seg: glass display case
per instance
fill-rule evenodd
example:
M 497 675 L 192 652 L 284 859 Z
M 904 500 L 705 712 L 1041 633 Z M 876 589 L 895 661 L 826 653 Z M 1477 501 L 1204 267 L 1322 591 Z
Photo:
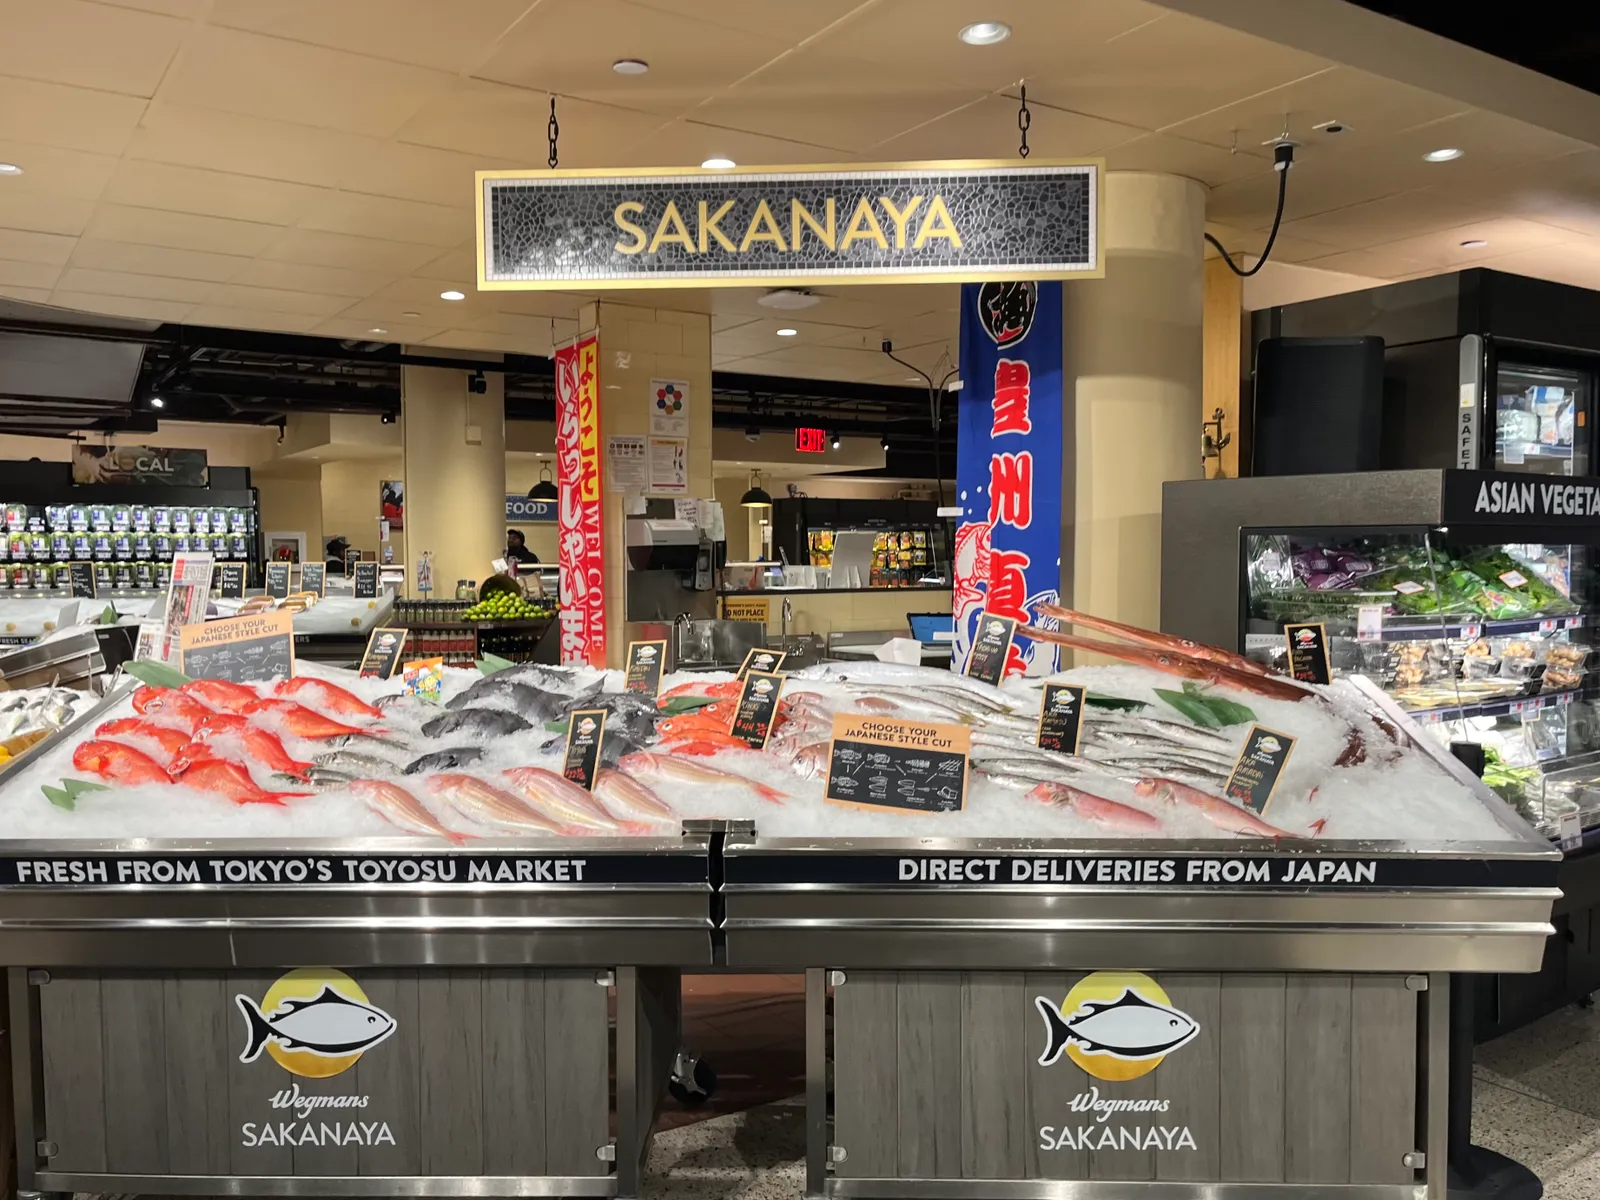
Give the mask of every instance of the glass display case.
M 1583 475 L 1588 473 L 1589 418 L 1592 402 L 1589 372 L 1518 363 L 1503 363 L 1496 370 L 1494 444 L 1495 469 L 1520 470 L 1559 475 Z

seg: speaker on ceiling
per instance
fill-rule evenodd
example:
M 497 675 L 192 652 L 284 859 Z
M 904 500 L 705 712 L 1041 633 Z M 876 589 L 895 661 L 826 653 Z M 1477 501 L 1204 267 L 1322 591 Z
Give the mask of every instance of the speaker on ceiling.
M 1340 338 L 1267 337 L 1257 345 L 1254 378 L 1252 475 L 1317 474 L 1377 470 L 1380 464 L 1385 342 L 1380 336 Z

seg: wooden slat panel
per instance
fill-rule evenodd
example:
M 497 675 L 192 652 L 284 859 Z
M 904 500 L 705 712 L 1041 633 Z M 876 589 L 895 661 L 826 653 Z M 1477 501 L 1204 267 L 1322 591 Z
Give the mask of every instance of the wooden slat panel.
M 1220 1097 L 1220 1178 L 1232 1182 L 1281 1182 L 1283 1178 L 1283 1063 L 1285 1028 L 1285 979 L 1279 974 L 1229 974 L 1222 977 L 1221 994 Z
M 1026 1061 L 1022 1027 L 1018 1018 L 1024 979 L 1019 974 L 977 972 L 966 974 L 962 989 L 961 1072 L 962 1120 L 961 1155 L 963 1177 L 975 1179 L 1022 1178 L 1025 1168 L 1026 1075 L 1018 1065 Z
M 1192 1042 L 1165 1058 L 1153 1075 L 1156 1097 L 1170 1101 L 1169 1111 L 1156 1117 L 1159 1124 L 1166 1127 L 1188 1126 L 1197 1148 L 1156 1151 L 1156 1178 L 1164 1180 L 1211 1181 L 1221 1179 L 1219 1154 L 1220 1116 L 1221 976 L 1214 974 L 1163 975 L 1159 981 L 1174 1005 L 1197 1022 L 1201 1031 Z
M 282 972 L 228 973 L 224 984 L 227 1006 L 227 1070 L 231 1173 L 238 1175 L 290 1175 L 293 1169 L 293 1149 L 274 1145 L 245 1147 L 241 1129 L 246 1123 L 253 1125 L 257 1134 L 266 1122 L 293 1116 L 272 1108 L 270 1102 L 274 1092 L 291 1087 L 295 1077 L 282 1070 L 265 1051 L 254 1063 L 244 1064 L 239 1059 L 247 1044 L 247 1027 L 236 998 L 242 994 L 257 1006 Z
M 904 972 L 898 976 L 896 1093 L 899 1098 L 897 1176 L 904 1178 L 960 1178 L 961 1100 L 959 1065 L 948 1049 L 959 1041 L 962 1022 L 960 973 L 954 972 Z
M 1096 1180 L 1149 1180 L 1155 1178 L 1155 1149 L 1099 1149 L 1089 1150 L 1088 1159 L 1089 1178 Z M 1124 1100 L 1152 1100 L 1156 1098 L 1157 1083 L 1152 1072 L 1130 1080 L 1107 1082 L 1089 1079 L 1090 1086 L 1097 1086 L 1102 1097 Z M 1130 1113 L 1117 1115 L 1105 1124 L 1111 1129 L 1147 1129 L 1160 1122 L 1155 1114 Z
M 1286 982 L 1284 1168 L 1286 1181 L 1301 1183 L 1345 1183 L 1349 1178 L 1350 1123 L 1351 981 L 1347 975 L 1290 975 Z
M 546 1089 L 556 1103 L 561 1105 L 566 1081 L 550 1078 L 545 1059 L 546 1023 L 543 975 L 529 971 L 491 971 L 485 973 L 483 1006 L 484 1106 L 484 1171 L 493 1175 L 541 1175 L 546 1173 Z
M 423 971 L 418 978 L 419 1024 L 422 1031 L 420 1050 L 422 1174 L 473 1175 L 483 1174 L 482 981 L 479 973 L 464 971 Z
M 606 989 L 596 983 L 594 971 L 545 973 L 545 1006 L 544 1036 L 547 1077 L 544 1113 L 548 1173 L 558 1176 L 596 1176 L 609 1170 L 596 1155 L 596 1149 L 608 1141 L 609 1108 L 608 1091 L 609 1037 Z
M 354 1145 L 345 1145 L 335 1138 L 327 1138 L 328 1144 L 316 1145 L 304 1144 L 295 1146 L 292 1153 L 293 1173 L 297 1176 L 352 1176 L 358 1173 L 358 1148 Z M 359 1062 L 336 1075 L 325 1078 L 294 1077 L 289 1086 L 298 1088 L 301 1097 L 331 1096 L 336 1097 L 356 1094 Z M 328 1125 L 330 1132 L 360 1121 L 375 1124 L 383 1119 L 378 1110 L 369 1109 L 312 1109 L 304 1125 L 318 1129 L 318 1140 L 323 1141 L 322 1127 Z M 295 1118 L 298 1114 L 286 1110 L 276 1113 L 283 1120 Z M 392 1035 L 370 1053 L 382 1054 Z M 372 1102 L 381 1106 L 384 1101 L 374 1096 Z
M 1025 981 L 1020 1007 L 1026 1081 L 1027 1111 L 1024 1162 L 1024 1174 L 1029 1178 L 1080 1180 L 1088 1178 L 1088 1154 L 1074 1147 L 1051 1150 L 1040 1149 L 1040 1129 L 1048 1125 L 1054 1131 L 1052 1140 L 1059 1140 L 1063 1125 L 1074 1129 L 1082 1122 L 1069 1106 L 1074 1097 L 1087 1090 L 1091 1081 L 1084 1071 L 1065 1053 L 1051 1066 L 1041 1066 L 1039 1061 L 1048 1043 L 1045 1023 L 1034 1001 L 1042 996 L 1058 1007 L 1081 976 L 1062 974 L 1028 974 Z
M 836 1174 L 841 1178 L 892 1177 L 897 1172 L 898 1106 L 897 1083 L 898 1050 L 896 974 L 883 972 L 850 971 L 846 983 L 834 990 L 834 1072 L 835 1106 L 834 1142 L 846 1150 L 847 1160 L 838 1164 Z
M 105 1060 L 106 1166 L 111 1173 L 160 1174 L 168 1170 L 168 1130 L 164 1100 L 166 1093 L 165 1030 L 162 979 L 150 975 L 109 975 L 101 979 L 102 1052 Z
M 59 1148 L 50 1161 L 52 1170 L 102 1172 L 106 1169 L 106 1117 L 104 1101 L 104 1057 L 102 1049 L 101 988 L 99 978 L 53 973 L 52 981 L 40 988 L 40 1015 L 47 1128 L 45 1133 Z M 19 1046 L 12 1053 L 24 1052 Z
M 231 1168 L 231 1143 L 236 1134 L 230 1130 L 226 1065 L 230 1052 L 230 1012 L 235 1009 L 222 975 L 184 974 L 163 980 L 166 1072 L 165 1117 L 168 1129 L 169 1169 L 174 1174 L 228 1174 Z
M 415 970 L 372 970 L 360 972 L 360 984 L 371 1002 L 389 1014 L 396 1022 L 395 1032 L 380 1045 L 364 1055 L 353 1070 L 355 1091 L 372 1098 L 372 1107 L 362 1112 L 367 1119 L 388 1122 L 394 1145 L 362 1146 L 357 1151 L 357 1172 L 362 1175 L 393 1176 L 415 1175 L 421 1171 L 423 1137 L 420 1110 L 421 1039 L 424 1032 L 419 1019 L 418 974 Z
M 1401 1162 L 1404 1154 L 1415 1148 L 1418 994 L 1406 989 L 1404 976 L 1356 976 L 1352 985 L 1352 1042 L 1349 1079 L 1350 1119 L 1350 1182 L 1355 1183 L 1412 1183 L 1415 1174 Z

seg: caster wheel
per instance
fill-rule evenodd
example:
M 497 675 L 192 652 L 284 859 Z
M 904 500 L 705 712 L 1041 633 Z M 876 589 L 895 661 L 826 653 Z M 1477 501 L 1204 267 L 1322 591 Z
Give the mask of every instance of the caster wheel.
M 706 1103 L 715 1092 L 717 1085 L 716 1072 L 705 1062 L 697 1059 L 693 1063 L 692 1070 L 684 1075 L 673 1075 L 668 1082 L 668 1093 L 685 1108 L 696 1108 Z

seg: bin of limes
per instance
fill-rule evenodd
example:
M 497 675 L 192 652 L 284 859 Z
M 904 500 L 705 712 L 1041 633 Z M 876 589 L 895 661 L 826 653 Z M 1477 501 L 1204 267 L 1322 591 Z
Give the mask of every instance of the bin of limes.
M 463 619 L 470 621 L 508 621 L 534 619 L 545 615 L 544 611 L 524 596 L 517 584 L 508 577 L 495 576 L 486 582 L 480 592 L 480 599 L 462 614 Z

